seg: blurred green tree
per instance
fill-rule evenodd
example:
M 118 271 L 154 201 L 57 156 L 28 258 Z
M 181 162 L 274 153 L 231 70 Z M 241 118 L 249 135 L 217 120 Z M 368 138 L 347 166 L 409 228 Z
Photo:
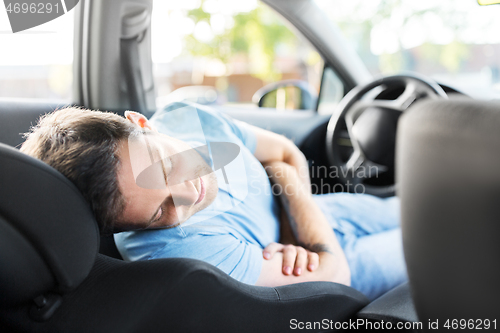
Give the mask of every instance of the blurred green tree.
M 256 8 L 248 12 L 241 12 L 225 18 L 226 22 L 223 32 L 213 33 L 216 29 L 212 26 L 213 14 L 204 11 L 203 5 L 196 9 L 188 11 L 187 15 L 197 24 L 204 21 L 212 28 L 213 38 L 208 41 L 202 41 L 196 38 L 194 33 L 185 36 L 185 49 L 192 55 L 221 60 L 225 65 L 237 56 L 241 56 L 249 66 L 248 72 L 252 75 L 261 79 L 265 82 L 275 81 L 281 79 L 281 74 L 274 64 L 279 47 L 297 48 L 297 39 L 293 32 L 281 22 L 272 10 L 259 3 Z
M 341 0 L 331 0 L 329 5 L 331 9 L 338 8 L 341 13 L 333 15 L 336 23 L 351 42 L 358 53 L 373 73 L 381 72 L 385 74 L 398 72 L 404 69 L 411 70 L 414 63 L 413 54 L 403 46 L 404 32 L 410 24 L 418 24 L 423 31 L 426 27 L 426 18 L 432 15 L 434 19 L 441 22 L 441 26 L 452 33 L 452 42 L 444 45 L 432 42 L 428 40 L 422 44 L 415 46 L 427 66 L 434 69 L 440 68 L 454 74 L 459 71 L 462 63 L 468 60 L 471 55 L 469 49 L 460 37 L 464 29 L 469 27 L 464 26 L 468 12 L 456 5 L 454 0 L 441 0 L 428 5 L 416 5 L 413 0 L 381 0 L 375 1 L 367 6 L 367 0 L 352 0 L 350 7 L 342 12 Z M 375 56 L 372 52 L 374 28 L 384 26 L 390 26 L 391 30 L 395 33 L 397 46 L 394 52 L 385 51 L 381 54 Z

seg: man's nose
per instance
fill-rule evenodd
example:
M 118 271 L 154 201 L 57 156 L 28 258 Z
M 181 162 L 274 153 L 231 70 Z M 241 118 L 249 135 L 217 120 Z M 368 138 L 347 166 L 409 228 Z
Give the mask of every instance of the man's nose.
M 172 198 L 177 209 L 180 206 L 190 206 L 194 204 L 198 199 L 200 194 L 198 190 L 197 185 L 195 185 L 197 180 L 188 180 L 178 184 L 170 186 Z

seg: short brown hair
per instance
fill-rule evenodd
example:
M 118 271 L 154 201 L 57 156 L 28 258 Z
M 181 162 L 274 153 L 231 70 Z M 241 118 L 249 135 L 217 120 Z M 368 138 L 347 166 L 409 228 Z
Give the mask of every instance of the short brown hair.
M 120 162 L 117 151 L 120 144 L 136 131 L 136 127 L 124 118 L 112 113 L 88 110 L 72 107 L 68 107 L 43 116 L 35 127 L 25 135 L 27 139 L 21 147 L 21 151 L 43 161 L 60 172 L 76 185 L 89 204 L 103 233 L 111 233 L 114 225 L 120 218 L 125 204 L 124 199 L 118 185 L 117 172 Z

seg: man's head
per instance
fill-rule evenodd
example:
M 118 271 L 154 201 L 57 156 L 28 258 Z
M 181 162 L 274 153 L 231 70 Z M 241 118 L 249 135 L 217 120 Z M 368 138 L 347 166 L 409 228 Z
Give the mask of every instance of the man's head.
M 127 112 L 125 118 L 112 113 L 93 111 L 76 108 L 66 108 L 42 117 L 37 126 L 32 129 L 21 149 L 25 153 L 41 160 L 58 170 L 76 185 L 90 205 L 103 232 L 148 228 L 157 228 L 174 226 L 184 221 L 196 212 L 207 207 L 215 198 L 217 191 L 217 182 L 213 173 L 207 172 L 207 167 L 202 158 L 193 158 L 193 154 L 188 154 L 190 161 L 178 157 L 174 164 L 170 156 L 182 156 L 181 152 L 192 149 L 182 141 L 157 133 L 144 116 L 134 112 Z M 140 183 L 137 178 L 142 174 L 151 177 L 158 184 L 164 184 L 153 188 Z M 158 180 L 158 173 L 148 171 L 158 169 L 159 165 L 163 176 Z M 196 172 L 204 176 L 196 177 Z M 171 185 L 169 179 L 176 180 Z

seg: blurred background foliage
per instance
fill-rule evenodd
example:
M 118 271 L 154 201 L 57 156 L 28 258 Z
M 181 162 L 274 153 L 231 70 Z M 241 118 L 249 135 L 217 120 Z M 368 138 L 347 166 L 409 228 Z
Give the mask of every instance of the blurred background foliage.
M 460 66 L 472 56 L 468 45 L 471 41 L 463 38 L 470 26 L 471 19 L 464 1 L 448 0 L 433 1 L 427 0 L 420 1 L 396 0 L 353 0 L 348 2 L 337 0 L 315 0 L 335 22 L 353 45 L 372 72 L 385 74 L 414 69 L 416 61 L 408 54 L 409 50 L 419 45 L 418 61 L 425 61 L 427 67 L 444 68 L 447 72 L 454 73 L 460 71 Z M 255 8 L 250 11 L 232 15 L 233 24 L 225 27 L 224 31 L 216 35 L 210 41 L 197 39 L 192 33 L 185 37 L 185 47 L 192 55 L 216 58 L 226 63 L 237 54 L 247 55 L 254 75 L 266 81 L 279 80 L 279 74 L 273 67 L 273 60 L 280 45 L 287 45 L 293 48 L 297 41 L 294 37 L 294 33 L 274 17 L 269 8 L 259 3 Z M 189 11 L 188 15 L 195 23 L 206 22 L 208 27 L 213 23 L 214 13 L 204 11 L 203 0 L 200 7 Z M 385 31 L 390 45 L 381 51 L 374 50 Z M 417 25 L 427 36 L 418 36 L 413 42 L 409 40 Z M 484 16 L 483 22 L 473 22 L 482 26 L 490 24 L 494 16 Z M 429 36 L 429 28 L 435 29 L 435 36 Z M 478 7 L 474 0 L 466 0 L 472 5 Z
M 212 31 L 221 31 L 210 40 L 199 40 L 194 33 L 185 36 L 185 48 L 192 56 L 202 56 L 219 60 L 226 64 L 240 55 L 250 66 L 250 74 L 267 82 L 281 80 L 281 73 L 274 67 L 274 61 L 277 56 L 277 50 L 281 47 L 296 48 L 297 39 L 287 26 L 277 20 L 274 13 L 270 9 L 259 4 L 249 12 L 240 12 L 229 18 L 223 18 L 230 23 L 222 29 L 214 28 L 214 16 L 219 14 L 213 14 L 206 12 L 203 8 L 203 0 L 202 5 L 198 8 L 188 11 L 188 16 L 197 25 L 201 22 L 206 22 L 205 28 L 211 25 Z
M 184 0 L 180 3 L 161 0 L 155 0 L 155 8 L 162 10 L 152 11 L 158 18 L 158 42 L 153 42 L 153 57 L 156 61 L 159 75 L 164 77 L 157 85 L 163 95 L 185 85 L 210 85 L 221 91 L 229 102 L 250 102 L 252 92 L 269 83 L 287 79 L 302 79 L 318 89 L 323 64 L 320 56 L 299 33 L 280 16 L 265 4 L 257 0 L 236 1 L 232 0 Z M 491 98 L 500 91 L 500 6 L 481 7 L 473 0 L 312 0 L 340 30 L 346 40 L 356 51 L 372 75 L 388 75 L 404 72 L 415 72 L 432 77 L 442 83 L 479 98 Z
M 498 25 L 498 16 L 492 15 L 491 11 L 479 6 L 474 0 L 422 0 L 418 1 L 410 0 L 351 0 L 348 4 L 339 0 L 315 0 L 335 22 L 360 55 L 372 72 L 388 74 L 405 70 L 414 70 L 417 62 L 425 62 L 427 67 L 434 68 L 442 68 L 451 73 L 459 72 L 462 64 L 466 63 L 474 55 L 469 44 L 498 44 L 499 38 L 491 39 L 491 25 Z M 416 49 L 415 54 L 409 54 L 411 49 Z M 485 36 L 486 29 L 490 30 Z
M 440 82 L 454 87 L 477 98 L 498 98 L 500 90 L 500 22 L 500 6 L 480 7 L 476 0 L 354 0 L 347 1 L 339 0 L 313 0 L 341 30 L 347 41 L 358 53 L 370 72 L 375 75 L 388 75 L 403 72 L 415 72 L 432 77 Z

